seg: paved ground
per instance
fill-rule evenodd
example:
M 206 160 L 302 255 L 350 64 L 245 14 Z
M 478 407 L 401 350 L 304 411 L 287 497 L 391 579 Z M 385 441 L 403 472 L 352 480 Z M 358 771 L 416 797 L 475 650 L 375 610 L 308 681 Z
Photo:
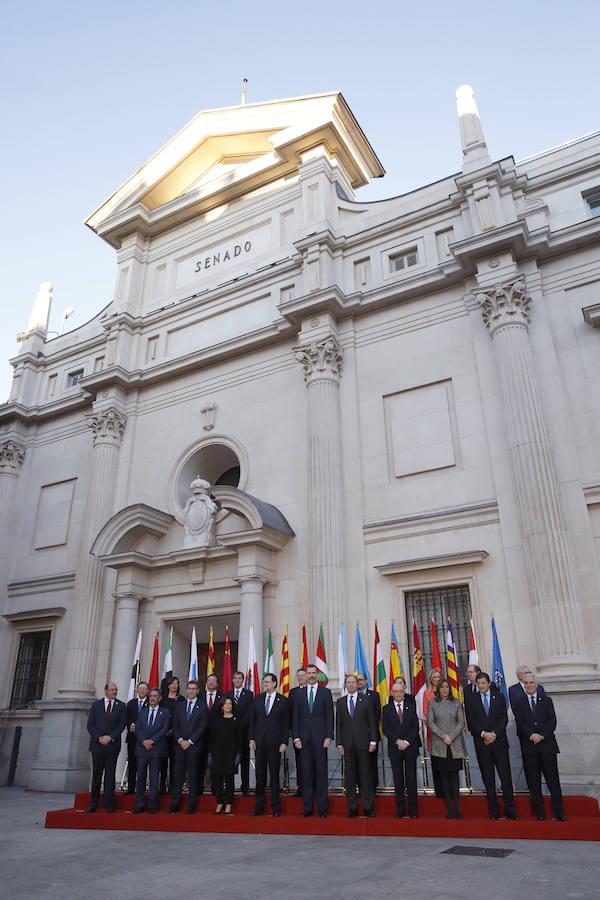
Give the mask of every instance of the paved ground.
M 28 793 L 16 788 L 1 788 L 0 793 L 0 898 L 87 900 L 92 896 L 113 897 L 125 900 L 209 897 L 214 900 L 360 900 L 408 897 L 430 900 L 531 897 L 600 899 L 600 849 L 597 843 L 575 842 L 449 841 L 437 839 L 276 837 L 181 834 L 148 834 L 44 830 L 45 810 L 69 807 L 73 799 L 64 795 Z M 501 847 L 515 851 L 505 859 L 452 856 L 441 853 L 451 845 Z

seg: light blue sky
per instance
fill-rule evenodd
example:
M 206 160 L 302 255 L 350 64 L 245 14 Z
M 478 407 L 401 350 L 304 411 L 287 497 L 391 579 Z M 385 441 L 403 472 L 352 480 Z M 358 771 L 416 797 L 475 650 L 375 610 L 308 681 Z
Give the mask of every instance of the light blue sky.
M 289 3 L 255 0 L 208 3 L 204 0 L 103 0 L 97 4 L 75 0 L 23 0 L 4 5 L 0 31 L 0 94 L 2 103 L 0 255 L 2 276 L 2 327 L 0 331 L 0 401 L 8 395 L 11 371 L 4 361 L 16 353 L 15 334 L 24 329 L 39 282 L 50 279 L 56 287 L 51 328 L 57 328 L 63 308 L 71 305 L 77 311 L 68 324 L 77 327 L 111 299 L 114 283 L 114 252 L 82 224 L 85 217 L 200 109 L 239 103 L 241 78 L 248 77 L 250 102 L 341 89 L 387 170 L 387 176 L 359 192 L 360 199 L 377 199 L 402 193 L 459 170 L 460 148 L 454 102 L 455 88 L 465 81 L 474 86 L 491 155 L 523 157 L 600 127 L 597 38 L 600 31 L 600 4 L 594 0 L 457 2 L 317 2 Z

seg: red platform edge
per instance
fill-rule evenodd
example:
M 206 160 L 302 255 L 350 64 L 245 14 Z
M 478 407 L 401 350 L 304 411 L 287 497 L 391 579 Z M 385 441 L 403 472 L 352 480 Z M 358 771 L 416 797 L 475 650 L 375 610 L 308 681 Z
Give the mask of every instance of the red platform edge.
M 565 796 L 565 812 L 569 821 L 559 822 L 551 818 L 551 809 L 546 799 L 548 820 L 540 822 L 532 816 L 528 798 L 517 797 L 518 821 L 503 819 L 493 821 L 488 818 L 486 800 L 482 796 L 461 798 L 462 820 L 446 820 L 444 803 L 432 797 L 419 797 L 419 819 L 394 819 L 395 803 L 393 796 L 378 797 L 376 801 L 376 818 L 346 819 L 346 798 L 338 795 L 329 797 L 329 814 L 327 818 L 302 818 L 302 799 L 286 796 L 282 798 L 281 817 L 272 818 L 267 801 L 267 815 L 260 817 L 249 816 L 254 804 L 254 797 L 236 797 L 233 816 L 214 816 L 215 799 L 204 794 L 194 815 L 185 815 L 185 797 L 178 815 L 167 814 L 170 797 L 162 797 L 160 811 L 154 814 L 131 815 L 135 797 L 118 794 L 115 813 L 107 814 L 101 805 L 95 814 L 86 814 L 90 794 L 77 794 L 72 808 L 50 811 L 46 815 L 45 828 L 196 833 L 315 835 L 320 836 L 358 836 L 425 837 L 455 839 L 556 840 L 600 841 L 600 809 L 596 798 L 584 796 Z

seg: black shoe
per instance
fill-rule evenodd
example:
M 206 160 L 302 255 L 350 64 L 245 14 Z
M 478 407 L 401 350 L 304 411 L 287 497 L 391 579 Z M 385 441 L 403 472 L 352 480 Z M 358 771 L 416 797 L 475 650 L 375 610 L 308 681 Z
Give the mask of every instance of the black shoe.
M 319 815 L 319 818 L 327 818 L 328 814 L 327 812 L 321 812 L 317 815 Z
M 374 818 L 375 816 L 375 811 L 373 810 L 366 810 L 365 809 L 364 814 L 367 818 Z
M 517 821 L 519 820 L 519 816 L 517 815 L 516 811 L 506 812 L 505 810 L 505 818 L 513 821 Z
M 188 807 L 186 810 L 186 815 L 193 815 L 195 812 L 195 807 Z
M 346 818 L 357 818 L 358 816 L 358 811 L 354 811 L 350 812 L 350 811 L 346 813 Z
M 499 820 L 500 818 L 500 814 L 498 813 L 493 813 L 489 815 L 490 820 Z
M 123 793 L 127 796 L 135 796 L 135 790 L 128 790 L 124 792 Z
M 555 816 L 556 820 L 559 821 L 564 822 L 568 821 L 568 820 L 564 813 L 560 813 Z
M 454 819 L 455 817 L 454 813 L 452 812 L 447 812 L 446 818 L 449 819 Z
M 300 815 L 305 818 L 307 817 L 311 817 L 313 816 L 313 812 L 311 811 L 302 811 L 304 812 Z
M 254 817 L 262 816 L 264 815 L 264 811 L 255 809 L 249 814 Z
M 137 807 L 132 810 L 132 814 L 143 814 L 145 811 L 143 807 L 141 808 L 140 808 Z
M 546 820 L 546 816 L 545 814 L 541 814 L 536 817 L 538 821 L 544 821 Z
M 416 814 L 409 814 L 409 818 L 412 819 L 417 819 L 418 817 L 419 816 L 415 813 Z
M 149 814 L 155 814 L 159 812 L 158 808 L 149 808 L 148 811 Z
M 454 816 L 455 819 L 463 819 L 463 817 L 462 813 L 457 811 Z
M 279 817 L 281 816 L 281 812 L 279 811 L 273 811 L 272 814 L 273 817 Z
M 295 797 L 302 797 L 303 793 L 301 788 L 297 788 L 297 789 L 294 794 Z
M 241 794 L 242 796 L 246 797 L 250 795 L 250 793 L 249 789 L 242 789 Z
M 179 811 L 177 806 L 170 806 L 168 809 L 168 813 L 171 814 L 175 814 Z
M 115 808 L 113 807 L 106 807 L 105 810 L 105 812 L 109 814 L 113 814 L 115 812 Z
M 97 810 L 97 806 L 95 805 L 89 805 L 86 811 L 88 814 L 95 813 Z

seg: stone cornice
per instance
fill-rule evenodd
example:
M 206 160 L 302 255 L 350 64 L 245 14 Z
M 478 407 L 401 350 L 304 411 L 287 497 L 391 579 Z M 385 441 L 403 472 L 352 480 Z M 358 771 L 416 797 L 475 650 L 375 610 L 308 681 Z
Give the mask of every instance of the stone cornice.
M 396 575 L 462 565 L 472 565 L 481 564 L 490 555 L 484 550 L 475 550 L 443 555 L 403 560 L 374 566 L 382 575 Z
M 28 579 L 12 582 L 7 585 L 7 593 L 10 598 L 32 595 L 43 594 L 50 592 L 71 590 L 74 586 L 75 580 L 75 572 L 61 574 Z

